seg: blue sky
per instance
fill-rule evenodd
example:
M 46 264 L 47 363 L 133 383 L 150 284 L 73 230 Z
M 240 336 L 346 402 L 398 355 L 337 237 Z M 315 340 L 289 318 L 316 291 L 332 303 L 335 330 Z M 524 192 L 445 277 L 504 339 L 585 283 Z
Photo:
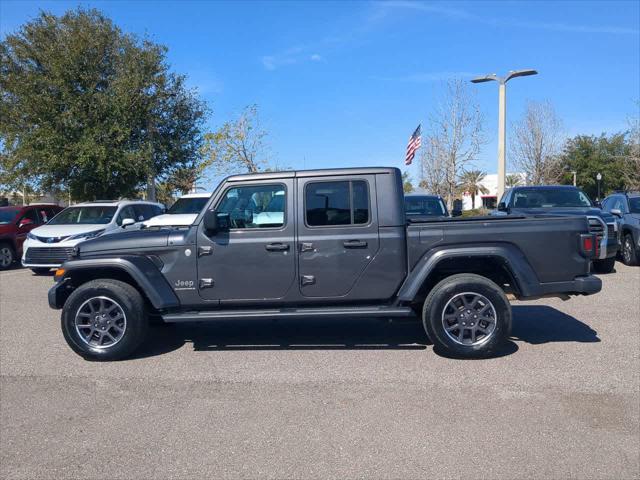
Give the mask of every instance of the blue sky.
M 210 129 L 239 113 L 245 105 L 258 103 L 269 138 L 271 159 L 280 166 L 303 168 L 378 165 L 402 166 L 407 138 L 420 121 L 425 126 L 447 79 L 533 67 L 541 75 L 513 80 L 508 87 L 508 122 L 518 119 L 527 99 L 552 101 L 569 135 L 620 131 L 626 127 L 626 117 L 637 112 L 636 102 L 640 97 L 640 2 L 514 2 L 301 2 L 224 2 L 190 1 L 35 2 L 0 1 L 0 27 L 3 36 L 35 16 L 41 8 L 59 14 L 78 5 L 96 7 L 111 17 L 122 28 L 169 46 L 169 60 L 175 71 L 185 74 L 212 108 Z M 476 166 L 491 173 L 496 171 L 497 84 L 489 83 L 473 87 L 485 118 L 485 133 L 487 140 Z

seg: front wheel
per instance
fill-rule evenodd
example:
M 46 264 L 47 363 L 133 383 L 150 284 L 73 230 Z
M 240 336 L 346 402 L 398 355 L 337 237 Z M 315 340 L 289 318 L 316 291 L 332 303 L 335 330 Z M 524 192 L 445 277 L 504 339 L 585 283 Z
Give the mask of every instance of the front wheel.
M 491 356 L 506 340 L 510 334 L 512 321 L 511 305 L 500 287 L 489 279 L 475 274 L 457 274 L 442 280 L 430 292 L 423 307 L 423 325 L 428 335 L 434 343 L 434 347 L 452 356 L 464 358 L 483 358 Z
M 633 266 L 638 265 L 638 253 L 634 245 L 632 234 L 628 233 L 623 238 L 621 255 L 624 264 L 629 266 Z
M 90 281 L 76 289 L 68 298 L 63 308 L 61 322 L 62 331 L 67 344 L 77 353 L 87 359 L 98 360 L 120 360 L 132 354 L 145 338 L 148 326 L 143 298 L 135 288 L 128 284 L 117 280 L 106 279 Z
M 615 256 L 613 257 L 602 260 L 594 260 L 593 263 L 594 271 L 597 273 L 611 273 L 614 271 L 615 263 Z
M 6 244 L 0 244 L 0 270 L 9 269 L 13 263 L 15 259 L 15 255 L 13 249 L 10 245 Z

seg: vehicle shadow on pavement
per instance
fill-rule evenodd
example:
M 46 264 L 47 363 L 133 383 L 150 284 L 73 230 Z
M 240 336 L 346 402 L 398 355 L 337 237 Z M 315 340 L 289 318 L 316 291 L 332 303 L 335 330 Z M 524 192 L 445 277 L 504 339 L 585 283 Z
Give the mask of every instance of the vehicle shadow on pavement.
M 513 318 L 512 339 L 532 344 L 540 344 L 552 342 L 583 342 L 587 343 L 600 342 L 596 331 L 586 324 L 577 319 L 550 306 L 538 305 L 526 306 L 513 306 Z
M 274 321 L 262 320 L 237 320 L 221 321 L 209 324 L 195 323 L 160 326 L 151 328 L 148 340 L 133 357 L 139 358 L 157 355 L 177 349 L 186 343 L 192 343 L 195 351 L 268 350 L 381 350 L 389 349 L 404 350 L 424 349 L 431 344 L 420 323 L 416 320 L 391 321 L 380 319 L 342 319 L 291 319 Z
M 192 343 L 194 351 L 317 350 L 423 350 L 432 345 L 418 320 L 352 319 L 337 318 L 333 319 L 291 319 L 274 321 L 262 320 L 231 320 L 212 323 L 192 323 L 163 325 L 150 328 L 149 338 L 132 358 L 143 358 L 158 355 L 179 349 L 187 343 Z M 532 344 L 541 344 L 551 342 L 600 342 L 597 332 L 582 322 L 552 307 L 551 306 L 513 306 L 513 326 L 511 339 L 499 350 L 493 354 L 493 358 L 507 356 L 519 351 L 516 342 L 520 341 Z M 443 352 L 435 351 L 437 355 L 447 356 Z

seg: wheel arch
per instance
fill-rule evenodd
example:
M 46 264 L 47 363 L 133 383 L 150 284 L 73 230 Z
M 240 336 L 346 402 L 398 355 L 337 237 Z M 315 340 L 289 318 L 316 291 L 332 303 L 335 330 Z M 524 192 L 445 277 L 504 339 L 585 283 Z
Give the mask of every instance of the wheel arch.
M 517 297 L 526 297 L 535 295 L 534 288 L 539 283 L 535 273 L 520 250 L 511 245 L 489 245 L 485 246 L 464 246 L 453 248 L 443 248 L 428 252 L 422 257 L 408 277 L 398 293 L 399 301 L 416 303 L 424 300 L 432 287 L 445 278 L 457 274 L 475 274 L 485 277 L 497 284 L 507 293 L 512 293 Z
M 140 256 L 125 256 L 116 258 L 109 258 L 74 260 L 67 261 L 61 266 L 65 271 L 63 276 L 49 292 L 49 303 L 54 308 L 62 308 L 71 292 L 80 286 L 92 280 L 103 279 L 110 279 L 119 280 L 131 285 L 139 291 L 147 304 L 155 310 L 160 310 L 179 306 L 179 300 L 170 286 L 156 265 L 149 258 Z

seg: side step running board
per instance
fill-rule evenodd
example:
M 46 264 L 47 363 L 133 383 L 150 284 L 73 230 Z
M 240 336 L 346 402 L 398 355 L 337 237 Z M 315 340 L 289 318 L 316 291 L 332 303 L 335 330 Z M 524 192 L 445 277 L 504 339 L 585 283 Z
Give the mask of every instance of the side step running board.
M 195 311 L 175 313 L 162 315 L 163 321 L 169 323 L 201 321 L 211 321 L 235 319 L 272 319 L 297 318 L 355 317 L 406 317 L 414 315 L 413 309 L 406 307 L 363 306 L 361 307 L 327 307 L 305 308 L 262 309 L 246 310 L 233 310 Z

